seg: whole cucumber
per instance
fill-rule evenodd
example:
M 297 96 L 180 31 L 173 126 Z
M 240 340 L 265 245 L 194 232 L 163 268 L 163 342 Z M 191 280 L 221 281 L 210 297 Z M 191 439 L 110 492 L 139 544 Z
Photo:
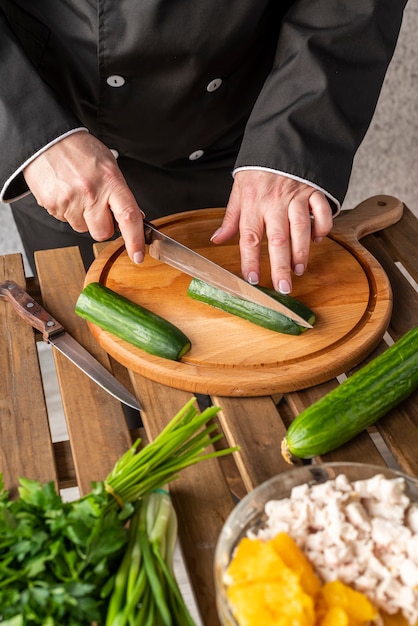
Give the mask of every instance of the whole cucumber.
M 85 286 L 76 303 L 75 312 L 80 316 L 121 339 L 149 353 L 166 359 L 179 360 L 191 347 L 191 343 L 187 336 L 177 327 L 162 317 L 124 297 L 98 282 L 93 282 Z
M 290 425 L 281 446 L 282 454 L 286 461 L 292 464 L 292 457 L 309 458 L 329 452 L 337 448 L 374 423 L 418 388 L 418 325 L 409 331 L 395 343 L 329 393 L 300 413 Z

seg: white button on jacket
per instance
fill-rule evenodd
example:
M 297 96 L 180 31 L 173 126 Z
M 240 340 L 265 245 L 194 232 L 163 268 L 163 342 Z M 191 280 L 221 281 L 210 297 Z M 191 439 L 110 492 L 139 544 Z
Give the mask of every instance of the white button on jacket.
M 200 149 L 195 151 L 189 155 L 189 160 L 194 161 L 192 160 L 196 160 L 202 157 L 204 153 L 204 151 Z
M 124 85 L 125 84 L 125 80 L 122 76 L 116 75 L 111 75 L 107 77 L 106 81 L 109 86 L 116 87 L 120 87 Z
M 222 80 L 221 78 L 217 78 L 209 82 L 209 83 L 206 88 L 208 92 L 213 92 L 217 90 L 221 86 L 223 81 Z

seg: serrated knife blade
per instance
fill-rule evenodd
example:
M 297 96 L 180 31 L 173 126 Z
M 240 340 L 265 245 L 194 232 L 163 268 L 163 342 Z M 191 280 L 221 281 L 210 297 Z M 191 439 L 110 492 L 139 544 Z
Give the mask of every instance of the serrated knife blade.
M 151 223 L 144 219 L 144 226 L 145 240 L 149 247 L 149 255 L 193 277 L 203 281 L 228 293 L 265 307 L 272 309 L 291 319 L 301 326 L 308 328 L 313 328 L 309 323 L 290 309 L 236 275 L 165 234 Z
M 56 348 L 97 384 L 107 392 L 124 404 L 139 411 L 140 407 L 135 397 L 94 357 L 69 334 L 59 322 L 55 319 L 16 282 L 8 280 L 0 283 L 0 297 L 8 301 L 19 315 L 34 328 L 42 333 L 43 340 Z

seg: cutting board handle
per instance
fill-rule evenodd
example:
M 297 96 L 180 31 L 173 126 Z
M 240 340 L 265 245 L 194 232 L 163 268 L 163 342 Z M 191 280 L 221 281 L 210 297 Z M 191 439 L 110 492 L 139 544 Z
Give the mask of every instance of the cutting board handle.
M 362 202 L 354 208 L 350 210 L 345 210 L 335 219 L 331 235 L 341 236 L 346 240 L 357 241 L 363 237 L 374 232 L 381 230 L 392 225 L 401 219 L 403 212 L 404 204 L 398 199 L 394 197 L 386 195 L 379 195 L 369 198 Z

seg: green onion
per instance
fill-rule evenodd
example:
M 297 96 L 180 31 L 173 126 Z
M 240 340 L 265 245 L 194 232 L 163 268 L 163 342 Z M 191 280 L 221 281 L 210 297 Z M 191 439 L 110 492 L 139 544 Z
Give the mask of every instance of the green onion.
M 199 414 L 195 406 L 195 398 L 192 398 L 167 425 L 154 441 L 138 451 L 141 440 L 137 440 L 134 444 L 117 462 L 105 481 L 106 489 L 115 497 L 111 505 L 119 506 L 134 502 L 144 495 L 162 487 L 178 477 L 181 470 L 206 459 L 231 453 L 237 449 L 228 448 L 204 454 L 204 450 L 221 438 L 221 434 L 211 434 L 217 429 L 217 425 L 207 423 L 220 411 L 219 407 L 209 407 Z
M 149 615 L 153 616 L 152 626 L 171 626 L 179 624 L 183 626 L 194 626 L 194 623 L 185 605 L 173 571 L 173 562 L 177 531 L 177 518 L 168 493 L 160 490 L 144 496 L 138 509 L 130 520 L 129 541 L 122 563 L 116 576 L 114 591 L 110 599 L 106 619 L 106 626 L 144 626 L 149 623 Z

